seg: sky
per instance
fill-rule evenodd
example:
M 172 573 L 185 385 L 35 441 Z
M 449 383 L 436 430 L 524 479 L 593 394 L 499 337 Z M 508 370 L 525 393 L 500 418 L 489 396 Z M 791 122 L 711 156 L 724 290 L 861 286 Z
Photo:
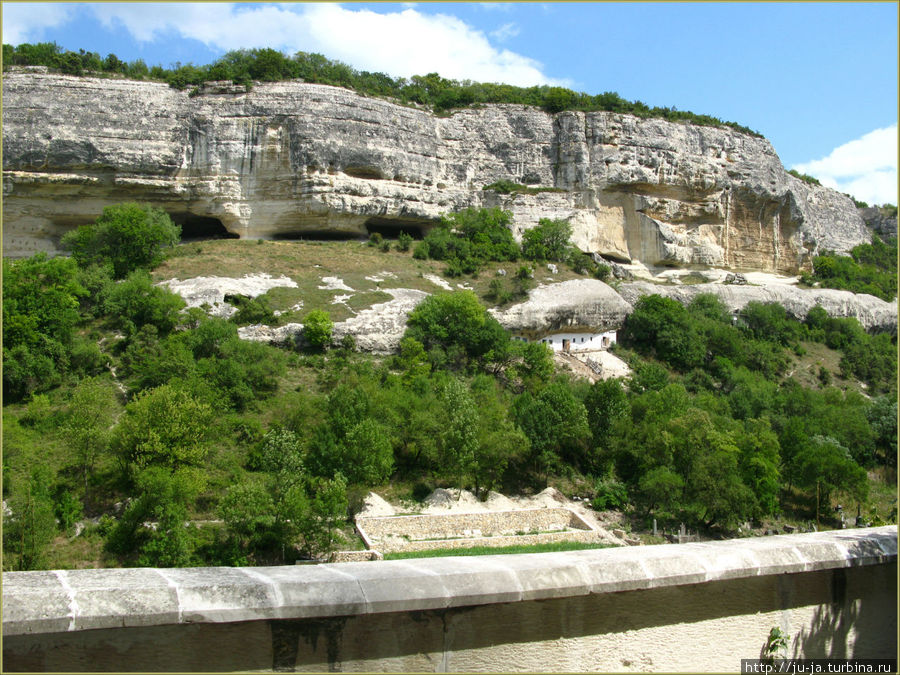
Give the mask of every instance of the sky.
M 554 84 L 593 94 L 614 91 L 626 99 L 710 115 L 750 127 L 768 137 L 783 163 L 870 204 L 897 203 L 898 4 L 892 2 L 762 3 L 741 2 L 453 3 L 45 3 L 3 2 L 3 43 L 54 41 L 66 49 L 113 53 L 123 60 L 143 59 L 149 65 L 206 64 L 232 49 L 270 47 L 292 55 L 295 51 L 317 52 L 362 70 L 385 72 L 396 77 L 439 72 L 443 77 L 519 85 Z

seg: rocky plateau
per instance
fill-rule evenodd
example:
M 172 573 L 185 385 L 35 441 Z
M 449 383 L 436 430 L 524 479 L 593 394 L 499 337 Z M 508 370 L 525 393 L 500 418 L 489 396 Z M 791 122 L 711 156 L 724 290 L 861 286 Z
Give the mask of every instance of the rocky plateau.
M 300 82 L 258 83 L 250 90 L 211 82 L 194 92 L 177 91 L 161 83 L 59 75 L 18 68 L 3 76 L 3 143 L 4 255 L 19 256 L 57 249 L 60 236 L 73 227 L 93 221 L 107 204 L 128 200 L 145 201 L 165 209 L 183 228 L 184 236 L 230 235 L 248 238 L 363 237 L 372 231 L 427 231 L 444 213 L 468 207 L 498 206 L 513 212 L 516 237 L 543 218 L 563 218 L 573 226 L 573 241 L 582 249 L 618 262 L 796 274 L 821 250 L 845 251 L 870 238 L 862 219 L 849 197 L 788 175 L 768 140 L 735 131 L 604 112 L 551 114 L 521 105 L 488 105 L 437 116 L 426 110 L 362 96 L 346 89 Z M 502 195 L 482 188 L 501 179 L 553 190 L 538 193 Z

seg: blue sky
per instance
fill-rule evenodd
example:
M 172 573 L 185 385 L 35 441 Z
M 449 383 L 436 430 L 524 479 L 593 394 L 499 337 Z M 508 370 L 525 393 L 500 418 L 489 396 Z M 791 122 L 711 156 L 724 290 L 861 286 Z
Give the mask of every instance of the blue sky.
M 165 66 L 178 62 L 208 63 L 230 49 L 268 46 L 290 53 L 300 50 L 320 53 L 362 69 L 406 76 L 436 71 L 447 77 L 518 84 L 559 84 L 593 94 L 614 90 L 627 99 L 703 113 L 743 124 L 766 135 L 787 167 L 798 169 L 870 203 L 897 202 L 898 5 L 892 2 L 800 3 L 342 3 L 195 3 L 3 3 L 3 42 L 8 43 L 54 41 L 68 49 L 84 49 Z

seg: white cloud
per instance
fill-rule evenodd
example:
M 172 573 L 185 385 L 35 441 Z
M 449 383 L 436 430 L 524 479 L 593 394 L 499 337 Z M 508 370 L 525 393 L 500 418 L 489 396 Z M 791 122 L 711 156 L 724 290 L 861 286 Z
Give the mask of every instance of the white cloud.
M 138 41 L 152 41 L 166 32 L 201 41 L 211 48 L 225 50 L 241 48 L 269 47 L 292 53 L 296 51 L 319 52 L 363 70 L 378 71 L 401 77 L 436 72 L 447 78 L 507 83 L 522 86 L 565 83 L 545 76 L 540 63 L 520 54 L 493 46 L 485 34 L 455 17 L 443 14 L 427 15 L 411 8 L 389 13 L 378 13 L 363 9 L 346 8 L 334 3 L 289 4 L 261 4 L 244 7 L 218 3 L 126 4 L 95 3 L 89 6 L 105 26 L 124 26 Z
M 508 12 L 514 9 L 516 3 L 510 2 L 481 2 L 476 4 L 477 7 L 484 10 L 494 12 Z
M 897 164 L 898 144 L 898 128 L 896 124 L 890 127 L 875 130 L 836 148 L 825 158 L 794 165 L 793 169 L 816 177 L 822 184 L 853 195 L 857 199 L 873 204 L 897 203 L 898 189 L 898 168 Z
M 497 29 L 491 32 L 490 35 L 500 42 L 502 42 L 512 37 L 517 36 L 520 32 L 520 28 L 514 23 L 505 23 Z
M 28 42 L 38 42 L 42 39 L 44 29 L 58 26 L 70 20 L 74 13 L 71 5 L 44 3 L 8 3 L 3 3 L 2 40 L 5 44 L 17 45 Z

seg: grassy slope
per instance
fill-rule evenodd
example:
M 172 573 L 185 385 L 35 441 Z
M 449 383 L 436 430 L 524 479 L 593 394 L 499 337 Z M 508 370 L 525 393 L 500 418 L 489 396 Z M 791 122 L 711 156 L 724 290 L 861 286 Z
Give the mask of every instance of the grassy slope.
M 298 312 L 289 312 L 282 317 L 284 323 L 299 321 L 309 310 L 318 309 L 328 310 L 335 321 L 343 321 L 352 314 L 346 305 L 333 303 L 335 296 L 349 295 L 349 291 L 320 289 L 322 277 L 338 277 L 357 292 L 347 302 L 354 312 L 391 298 L 379 289 L 392 288 L 411 288 L 433 293 L 442 289 L 422 276 L 430 273 L 439 276 L 456 287 L 460 285 L 472 287 L 487 305 L 484 295 L 500 267 L 507 271 L 506 284 L 511 285 L 511 278 L 522 263 L 489 263 L 477 278 L 465 277 L 450 280 L 444 273 L 447 264 L 438 261 L 413 259 L 411 252 L 403 253 L 395 250 L 385 253 L 360 241 L 261 241 L 223 239 L 181 244 L 167 261 L 153 272 L 154 279 L 158 281 L 175 278 L 184 279 L 202 276 L 221 276 L 236 277 L 264 272 L 274 276 L 286 275 L 298 284 L 298 289 L 278 288 L 270 290 L 265 296 L 271 308 L 286 312 L 299 301 L 303 301 L 303 309 Z M 558 274 L 551 275 L 544 267 L 538 267 L 534 277 L 537 282 L 585 278 L 560 265 Z M 374 276 L 383 277 L 380 283 L 365 278 Z M 385 277 L 383 271 L 389 271 L 397 277 Z
M 453 284 L 469 284 L 487 305 L 484 295 L 498 268 L 507 269 L 506 284 L 520 263 L 491 264 L 476 278 L 446 279 L 443 262 L 415 260 L 410 253 L 384 252 L 357 241 L 304 242 L 300 241 L 262 242 L 239 240 L 216 240 L 181 244 L 171 258 L 153 272 L 156 280 L 205 276 L 232 276 L 265 272 L 274 276 L 285 274 L 298 283 L 298 289 L 274 289 L 266 295 L 274 309 L 286 310 L 302 299 L 304 310 L 282 317 L 287 321 L 299 321 L 310 309 L 327 309 L 337 321 L 351 315 L 346 306 L 331 304 L 335 296 L 350 292 L 321 290 L 321 277 L 336 276 L 358 291 L 349 303 L 358 310 L 389 297 L 378 289 L 401 287 L 434 292 L 440 289 L 422 275 L 435 273 Z M 259 403 L 247 416 L 256 419 L 264 430 L 282 419 L 284 414 L 319 392 L 319 370 L 305 365 L 302 357 L 292 354 L 290 366 L 280 380 L 277 394 Z M 246 447 L 234 440 L 216 446 L 209 468 L 207 497 L 190 516 L 199 519 L 215 518 L 214 497 L 244 474 Z M 54 568 L 117 566 L 118 562 L 102 550 L 102 538 L 95 532 L 71 539 L 60 535 L 51 546 L 50 559 Z M 807 354 L 794 357 L 788 370 L 807 387 L 822 387 L 817 378 L 820 365 L 832 372 L 834 386 L 865 391 L 858 382 L 838 377 L 840 353 L 819 344 L 806 343 Z M 65 438 L 59 433 L 43 431 L 40 423 L 32 427 L 5 428 L 5 443 L 41 447 L 41 455 L 54 471 L 68 464 Z M 114 502 L 125 498 L 121 493 L 98 494 L 115 484 L 116 465 L 111 456 L 100 459 L 92 507 L 84 514 L 89 517 L 113 511 Z M 881 470 L 873 479 L 872 507 L 883 517 L 889 513 L 896 495 L 896 472 Z M 49 417 L 63 411 L 67 405 L 68 386 L 47 392 Z M 537 282 L 561 281 L 580 277 L 562 266 L 557 276 L 540 267 L 536 275 Z M 372 488 L 380 494 L 393 498 L 409 496 L 412 486 L 400 483 Z M 27 414 L 28 404 L 5 405 L 4 418 L 19 418 Z M 809 505 L 797 503 L 795 513 L 782 519 L 787 522 L 800 522 Z M 388 277 L 381 283 L 364 278 L 389 269 L 397 278 Z M 577 490 L 562 477 L 553 484 L 569 495 Z

